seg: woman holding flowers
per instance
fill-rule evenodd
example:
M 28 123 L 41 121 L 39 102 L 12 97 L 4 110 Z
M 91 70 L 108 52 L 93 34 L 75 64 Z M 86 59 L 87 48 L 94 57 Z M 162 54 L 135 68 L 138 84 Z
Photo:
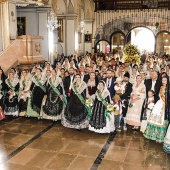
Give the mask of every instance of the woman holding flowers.
M 39 68 L 36 69 L 36 74 L 34 75 L 32 79 L 32 83 L 30 89 L 32 92 L 30 98 L 28 100 L 27 112 L 27 116 L 36 117 L 38 117 L 39 120 L 41 118 L 40 113 L 42 101 L 46 92 L 46 85 L 47 77 L 42 74 L 42 70 Z
M 127 124 L 132 125 L 130 126 L 135 126 L 131 129 L 135 130 L 139 129 L 139 128 L 141 124 L 141 119 L 140 121 L 141 116 L 141 112 L 144 100 L 146 96 L 146 88 L 143 82 L 142 83 L 142 79 L 140 75 L 139 74 L 136 78 L 136 81 L 134 85 L 133 84 L 133 88 L 130 98 L 130 102 L 127 113 L 126 118 Z
M 31 74 L 30 76 L 27 70 L 23 70 L 21 73 L 21 77 L 19 83 L 19 95 L 18 99 L 19 103 L 19 116 L 25 116 L 26 114 L 28 99 L 30 96 L 30 87 L 32 82 L 31 79 Z
M 108 92 L 106 85 L 104 81 L 100 81 L 97 88 L 96 95 L 93 108 L 92 111 L 92 115 L 89 124 L 89 130 L 99 133 L 111 133 L 109 132 L 114 131 L 114 122 L 111 126 L 112 115 L 108 113 L 112 111 L 109 108 L 111 102 L 109 90 Z
M 75 77 L 75 79 L 71 86 L 70 100 L 69 101 L 67 104 L 64 114 L 62 116 L 62 121 L 63 126 L 70 128 L 79 129 L 79 130 L 82 129 L 87 128 L 89 124 L 88 117 L 88 110 L 85 104 L 86 100 L 86 90 L 87 86 L 85 82 L 83 81 L 82 80 L 80 75 L 78 74 L 76 74 Z
M 56 70 L 53 69 L 51 72 L 52 76 L 49 78 L 46 89 L 46 94 L 44 98 L 45 98 L 44 106 L 43 106 L 41 111 L 43 119 L 50 119 L 54 121 L 61 119 L 61 113 L 64 112 L 65 105 L 67 101 L 65 97 L 65 94 L 63 86 L 62 79 L 61 78 L 57 76 Z
M 164 142 L 164 150 L 167 152 L 169 152 L 169 138 L 170 140 L 169 133 L 169 129 L 167 132 L 167 136 L 166 133 L 168 123 L 169 115 L 169 104 L 170 100 L 169 91 L 169 84 L 168 77 L 163 77 L 162 80 L 162 84 L 159 93 L 159 99 L 154 106 L 154 107 L 148 119 L 146 130 L 145 129 L 144 136 L 148 139 L 155 140 L 155 141 L 160 143 Z M 166 138 L 165 136 L 166 134 Z

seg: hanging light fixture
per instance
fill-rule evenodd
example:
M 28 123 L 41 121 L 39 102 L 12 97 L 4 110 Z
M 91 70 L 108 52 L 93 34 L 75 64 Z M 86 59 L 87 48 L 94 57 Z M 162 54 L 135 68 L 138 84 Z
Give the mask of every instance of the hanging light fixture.
M 48 29 L 48 38 L 49 52 L 48 61 L 52 64 L 54 64 L 54 48 L 55 50 L 54 41 L 54 30 L 59 27 L 61 26 L 58 21 L 56 16 L 53 10 L 51 8 L 51 10 L 48 17 L 46 22 L 46 26 Z
M 85 24 L 83 20 L 81 20 L 81 21 L 77 28 L 77 31 L 80 32 L 84 30 Z
M 50 16 L 49 14 L 46 24 L 46 27 L 51 30 L 55 30 L 53 29 L 57 28 L 61 26 L 58 21 L 56 16 L 55 15 L 54 11 L 52 9 L 50 12 Z

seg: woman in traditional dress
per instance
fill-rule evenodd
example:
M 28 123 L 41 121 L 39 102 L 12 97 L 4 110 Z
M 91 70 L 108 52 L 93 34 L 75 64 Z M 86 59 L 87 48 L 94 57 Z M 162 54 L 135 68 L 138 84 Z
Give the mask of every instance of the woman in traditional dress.
M 59 77 L 57 77 L 56 70 L 52 70 L 52 75 L 48 82 L 46 90 L 45 103 L 43 107 L 41 112 L 44 119 L 50 119 L 54 121 L 61 119 L 61 113 L 65 112 L 64 111 L 65 106 L 67 101 L 66 100 L 65 94 L 63 86 L 62 79 Z
M 136 68 L 132 68 L 131 75 L 130 76 L 130 80 L 129 80 L 132 85 L 134 85 L 135 84 L 137 75 L 139 75 L 139 74 Z
M 4 119 L 5 117 L 3 109 L 4 111 L 4 100 L 5 86 L 5 81 L 6 77 L 2 69 L 0 67 L 0 120 Z
M 19 103 L 19 116 L 24 116 L 26 115 L 27 105 L 28 99 L 30 96 L 30 87 L 32 82 L 31 79 L 31 75 L 28 75 L 30 74 L 26 71 L 28 70 L 23 70 L 21 73 L 21 77 L 19 83 L 19 95 L 18 99 Z
M 42 118 L 40 117 L 40 113 L 42 102 L 43 99 L 46 92 L 46 76 L 44 76 L 42 75 L 42 71 L 39 67 L 38 69 L 37 67 L 35 76 L 33 76 L 32 80 L 31 89 L 30 87 L 31 93 L 31 95 L 28 101 L 27 112 L 27 116 L 30 117 L 28 116 L 34 117 L 38 117 L 38 119 Z
M 168 120 L 167 121 L 169 114 L 169 106 L 168 106 L 170 101 L 169 100 L 169 84 L 168 77 L 163 77 L 162 80 L 162 84 L 159 93 L 159 99 L 154 106 L 154 107 L 150 115 L 148 120 L 146 129 L 144 133 L 144 137 L 145 137 L 148 139 L 154 140 L 159 143 L 164 142 L 164 138 L 165 138 L 165 144 L 167 140 L 166 139 L 168 139 L 169 132 L 167 132 L 167 134 L 166 138 L 165 137 L 167 128 Z
M 32 76 L 36 74 L 36 69 L 39 68 L 41 69 L 41 67 L 37 62 L 31 71 L 31 74 Z
M 90 74 L 90 78 L 87 83 L 86 97 L 91 99 L 94 100 L 95 100 L 95 95 L 97 88 L 97 83 L 95 77 L 95 73 L 93 72 L 91 73 Z
M 68 58 L 66 58 L 62 66 L 64 69 L 68 71 L 70 67 L 70 64 Z
M 61 63 L 58 62 L 55 67 L 55 68 L 57 75 L 57 76 L 61 76 L 61 70 L 62 66 L 61 68 Z
M 144 100 L 146 96 L 146 88 L 143 82 L 142 83 L 142 79 L 140 75 L 139 74 L 136 78 L 136 81 L 134 85 L 133 84 L 133 88 L 130 98 L 130 102 L 127 113 L 126 118 L 127 124 L 132 125 L 130 126 L 135 126 L 131 129 L 135 130 L 138 130 L 141 124 L 141 113 Z
M 100 81 L 97 88 L 95 102 L 94 100 L 94 105 L 92 111 L 92 115 L 89 122 L 89 130 L 99 133 L 110 133 L 110 132 L 115 130 L 114 125 L 114 121 L 109 121 L 113 118 L 110 117 L 111 115 L 107 113 L 107 105 L 111 103 L 110 94 L 108 90 L 107 89 L 106 85 L 104 81 Z
M 13 72 L 14 76 L 14 78 L 18 79 L 19 77 L 17 70 L 15 68 L 11 68 L 10 71 L 11 72 Z
M 64 113 L 62 116 L 62 122 L 63 126 L 71 128 L 79 129 L 87 128 L 89 124 L 88 119 L 88 113 L 87 109 L 85 105 L 86 95 L 86 90 L 87 86 L 85 82 L 81 80 L 81 76 L 78 74 L 76 74 L 74 82 L 73 81 L 71 88 L 72 86 L 70 97 L 70 99 L 67 105 Z
M 48 75 L 47 71 L 50 71 L 51 73 L 52 68 L 50 64 L 51 63 L 46 62 L 45 67 L 42 72 L 44 77 L 45 74 L 47 76 Z
M 13 72 L 9 72 L 9 76 L 8 77 L 5 81 L 5 91 L 4 108 L 4 113 L 5 115 L 9 115 L 18 116 L 19 112 L 18 98 L 19 82 L 18 78 L 14 77 L 14 73 Z

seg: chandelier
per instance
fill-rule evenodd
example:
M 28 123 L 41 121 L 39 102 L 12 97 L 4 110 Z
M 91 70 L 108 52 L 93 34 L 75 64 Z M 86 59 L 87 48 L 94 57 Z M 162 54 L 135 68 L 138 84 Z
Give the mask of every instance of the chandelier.
M 54 29 L 59 27 L 62 26 L 58 23 L 57 16 L 56 18 L 55 14 L 53 10 L 50 11 L 50 17 L 49 15 L 46 23 L 46 27 L 51 30 L 55 30 Z
M 78 32 L 80 32 L 84 29 L 85 23 L 84 25 L 84 21 L 81 21 L 77 28 Z

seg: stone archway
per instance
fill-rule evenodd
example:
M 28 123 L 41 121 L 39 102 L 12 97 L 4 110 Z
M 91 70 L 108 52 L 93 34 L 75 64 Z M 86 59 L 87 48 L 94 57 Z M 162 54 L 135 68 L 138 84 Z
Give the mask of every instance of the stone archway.
M 126 35 L 126 44 L 134 44 L 138 47 L 140 51 L 155 52 L 155 36 L 152 30 L 147 27 L 142 26 L 139 26 L 135 27 L 131 29 L 130 30 Z
M 118 50 L 119 51 L 123 49 L 125 44 L 125 37 L 126 37 L 124 33 L 121 31 L 114 31 L 110 36 L 110 41 L 111 47 L 110 48 L 112 52 L 116 50 L 117 51 Z
M 98 41 L 95 45 L 95 52 L 99 52 L 102 51 L 104 53 L 109 53 L 110 51 L 110 42 L 104 39 L 102 39 Z
M 161 30 L 163 31 L 158 32 L 156 36 L 156 51 L 159 55 L 159 53 L 163 53 L 170 54 L 170 32 L 165 30 Z

